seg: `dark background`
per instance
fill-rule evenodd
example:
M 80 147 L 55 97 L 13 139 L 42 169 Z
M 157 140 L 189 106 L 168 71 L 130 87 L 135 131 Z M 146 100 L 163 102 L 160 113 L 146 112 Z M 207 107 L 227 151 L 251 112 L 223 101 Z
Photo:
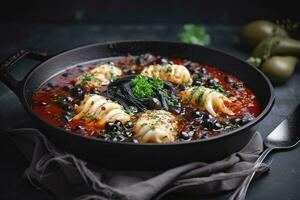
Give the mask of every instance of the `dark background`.
M 147 23 L 151 24 L 156 23 L 174 24 L 183 23 L 236 23 L 241 24 L 254 19 L 264 19 L 279 20 L 284 19 L 299 20 L 299 9 L 297 1 L 285 0 L 262 1 L 256 0 L 229 0 L 225 1 L 215 0 L 153 0 L 149 1 L 139 0 L 23 0 L 12 0 L 8 1 L 1 1 L 0 16 L 0 22 L 5 23 L 88 23 L 111 24 L 119 24 L 124 23 L 126 24 Z
M 249 53 L 241 51 L 239 47 L 238 34 L 242 25 L 252 20 L 259 19 L 268 19 L 272 21 L 281 21 L 289 19 L 293 22 L 300 22 L 299 8 L 297 1 L 281 0 L 266 1 L 252 0 L 243 1 L 191 0 L 154 0 L 150 1 L 134 0 L 48 0 L 2 0 L 0 8 L 0 62 L 19 49 L 29 48 L 45 50 L 51 54 L 55 54 L 76 47 L 92 43 L 119 40 L 134 40 L 138 39 L 155 40 L 165 40 L 178 41 L 178 34 L 185 23 L 203 24 L 211 37 L 211 47 L 217 48 L 244 59 L 250 57 Z M 269 200 L 273 199 L 286 200 L 298 200 L 300 196 L 299 186 L 300 182 L 300 148 L 287 152 L 282 152 L 271 155 L 273 160 L 270 173 L 256 181 L 251 185 L 248 196 L 248 200 Z M 28 163 L 12 142 L 0 135 L 0 200 L 25 199 L 50 199 L 45 191 L 33 188 L 23 176 Z M 276 102 L 271 112 L 261 124 L 259 130 L 264 138 L 289 112 L 300 100 L 300 71 L 299 63 L 295 73 L 287 83 L 275 87 Z M 0 82 L 0 130 L 34 126 L 17 98 L 5 85 Z M 33 67 L 39 63 L 28 61 L 18 65 L 12 73 L 17 77 L 21 78 Z M 188 197 L 169 197 L 170 200 L 189 199 Z M 299 38 L 299 30 L 292 31 L 292 36 Z M 217 198 L 213 196 L 202 199 L 212 200 Z M 224 195 L 217 199 L 226 199 Z

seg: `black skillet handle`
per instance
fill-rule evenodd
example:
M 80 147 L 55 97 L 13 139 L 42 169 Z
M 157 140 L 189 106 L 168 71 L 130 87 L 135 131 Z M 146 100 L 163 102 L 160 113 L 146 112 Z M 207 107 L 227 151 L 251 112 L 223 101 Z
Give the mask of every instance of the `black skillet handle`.
M 26 58 L 34 59 L 36 60 L 43 61 L 49 58 L 46 53 L 37 51 L 27 50 L 20 50 L 5 60 L 0 64 L 0 80 L 6 85 L 13 91 L 17 94 L 19 90 L 17 89 L 20 88 L 21 84 L 22 81 L 18 80 L 15 79 L 10 73 L 12 67 L 17 63 L 22 60 Z

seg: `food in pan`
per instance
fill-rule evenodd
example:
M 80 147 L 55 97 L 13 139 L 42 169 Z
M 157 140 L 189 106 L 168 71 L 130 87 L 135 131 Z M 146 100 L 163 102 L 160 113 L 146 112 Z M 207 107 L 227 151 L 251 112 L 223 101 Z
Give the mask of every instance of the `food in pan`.
M 185 104 L 189 104 L 189 103 L 195 106 L 195 107 L 199 107 L 201 110 L 205 110 L 210 114 L 215 117 L 219 116 L 218 112 L 223 113 L 229 115 L 234 115 L 234 114 L 231 109 L 226 106 L 225 104 L 233 104 L 233 102 L 222 93 L 212 89 L 201 86 L 194 86 L 186 89 L 180 94 L 182 100 Z
M 175 138 L 178 133 L 177 128 L 177 123 L 176 118 L 172 113 L 162 110 L 150 110 L 141 114 L 141 115 L 137 120 L 134 125 L 133 129 L 134 133 L 134 137 L 140 142 L 144 143 L 155 142 L 153 143 L 171 142 L 175 141 Z
M 186 67 L 182 65 L 168 64 L 162 65 L 158 64 L 156 65 L 152 65 L 145 67 L 141 73 L 143 75 L 151 77 L 158 77 L 163 80 L 166 81 L 168 81 L 177 84 L 186 84 L 190 85 L 192 83 L 192 79 L 190 73 Z
M 122 74 L 122 70 L 117 67 L 116 67 L 111 63 L 107 63 L 109 64 L 102 64 L 98 66 L 96 66 L 93 70 L 89 71 L 78 77 L 76 79 L 75 85 L 80 86 L 91 88 L 101 87 L 103 85 L 107 85 L 113 80 L 121 76 Z
M 92 121 L 96 122 L 94 124 L 96 127 L 97 125 L 102 126 L 106 123 L 109 122 L 122 121 L 120 122 L 124 123 L 130 120 L 130 115 L 126 114 L 124 109 L 123 106 L 104 97 L 96 94 L 91 94 L 93 95 L 86 95 L 80 105 L 75 105 L 75 113 L 78 113 L 71 119 L 73 120 L 77 120 L 84 119 L 88 122 Z
M 47 121 L 68 131 L 87 136 L 101 138 L 105 140 L 140 143 L 167 143 L 199 140 L 227 133 L 252 121 L 260 112 L 260 105 L 255 95 L 247 85 L 236 77 L 215 67 L 177 58 L 167 58 L 150 54 L 144 54 L 137 56 L 129 56 L 120 57 L 107 61 L 96 61 L 68 68 L 63 72 L 52 78 L 38 89 L 35 93 L 32 106 L 34 111 Z

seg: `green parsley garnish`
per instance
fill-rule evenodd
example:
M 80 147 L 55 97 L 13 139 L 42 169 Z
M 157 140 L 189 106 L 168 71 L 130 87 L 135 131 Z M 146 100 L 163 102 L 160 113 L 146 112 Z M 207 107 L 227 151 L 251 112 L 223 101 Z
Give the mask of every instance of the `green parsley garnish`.
M 190 43 L 204 46 L 210 44 L 210 37 L 206 32 L 205 27 L 200 25 L 186 24 L 188 25 L 184 25 L 182 32 L 179 34 L 179 38 L 181 42 Z
M 164 65 L 163 64 L 165 73 L 171 73 L 172 71 L 172 67 L 169 65 Z
M 109 71 L 109 75 L 108 73 L 110 79 L 113 80 L 117 79 L 116 78 L 116 76 L 113 72 Z
M 156 129 L 157 128 L 153 125 L 151 125 L 150 127 L 150 131 L 151 129 L 152 131 Z
M 158 119 L 160 117 L 158 115 L 154 115 L 150 118 L 154 119 Z
M 91 81 L 93 77 L 94 77 L 99 73 L 97 72 L 89 72 L 83 75 L 82 76 L 79 81 L 78 85 L 82 86 L 84 85 L 89 81 Z
M 178 106 L 179 102 L 178 98 L 174 96 L 173 97 L 166 92 L 167 91 L 162 91 L 161 95 L 162 94 L 166 99 L 168 104 L 169 105 L 173 107 Z
M 190 93 L 190 94 L 185 97 L 183 101 L 186 103 L 189 103 L 191 100 L 196 91 L 199 89 L 201 90 L 200 86 L 193 86 L 192 88 L 191 86 Z
M 202 103 L 204 92 L 205 91 L 200 90 L 200 94 L 199 94 L 197 99 L 198 103 Z
M 86 114 L 86 118 L 91 119 L 96 119 L 96 117 L 95 113 L 91 114 Z
M 138 112 L 137 108 L 133 106 L 130 106 L 125 108 L 125 113 L 130 114 L 134 114 Z
M 163 83 L 161 79 L 157 77 L 155 77 L 152 79 L 142 75 L 138 75 L 133 79 L 131 81 L 131 89 L 135 97 L 144 99 L 147 98 L 151 97 L 155 95 L 153 88 L 154 87 L 158 89 L 162 89 L 163 87 Z
M 153 96 L 155 94 L 152 88 L 154 86 L 148 81 L 148 77 L 140 75 L 138 75 L 138 76 L 131 80 L 131 88 L 134 95 L 135 96 L 139 98 L 147 98 Z
M 163 87 L 163 81 L 158 77 L 153 77 L 151 81 L 150 79 L 150 81 L 154 87 L 159 88 L 157 89 L 162 89 Z

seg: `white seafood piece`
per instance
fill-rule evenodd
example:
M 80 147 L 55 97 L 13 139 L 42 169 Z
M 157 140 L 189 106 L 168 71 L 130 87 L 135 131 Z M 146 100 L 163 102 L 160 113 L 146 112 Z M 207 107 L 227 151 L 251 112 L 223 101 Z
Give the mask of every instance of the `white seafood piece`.
M 177 122 L 174 116 L 169 112 L 162 110 L 149 110 L 142 114 L 137 120 L 134 124 L 133 130 L 134 132 L 134 136 L 139 142 L 144 143 L 167 143 L 175 141 L 175 138 L 178 133 L 177 130 Z
M 186 67 L 182 65 L 170 64 L 162 65 L 156 64 L 158 65 L 152 65 L 145 67 L 141 73 L 143 75 L 150 77 L 158 77 L 163 80 L 178 84 L 185 84 L 190 85 L 192 82 L 191 74 L 190 73 Z
M 181 92 L 180 96 L 181 100 L 185 103 L 191 103 L 191 104 L 207 111 L 214 117 L 219 116 L 219 112 L 229 115 L 234 115 L 233 111 L 228 108 L 225 104 L 226 103 L 233 103 L 232 101 L 223 94 L 212 89 L 201 86 L 193 86 Z
M 100 87 L 104 85 L 108 85 L 110 82 L 116 78 L 117 78 L 122 75 L 122 70 L 115 66 L 113 66 L 115 65 L 111 63 L 109 64 L 103 64 L 96 67 L 90 71 L 76 78 L 75 86 L 76 85 L 78 85 L 90 88 Z
M 89 121 L 92 120 L 102 120 L 104 123 L 109 122 L 114 122 L 118 120 L 124 123 L 130 120 L 131 117 L 125 111 L 122 105 L 119 104 L 110 100 L 105 97 L 99 95 L 93 94 L 95 95 L 86 95 L 85 97 L 79 106 L 75 106 L 75 110 L 77 114 L 73 117 L 74 120 L 85 119 Z

